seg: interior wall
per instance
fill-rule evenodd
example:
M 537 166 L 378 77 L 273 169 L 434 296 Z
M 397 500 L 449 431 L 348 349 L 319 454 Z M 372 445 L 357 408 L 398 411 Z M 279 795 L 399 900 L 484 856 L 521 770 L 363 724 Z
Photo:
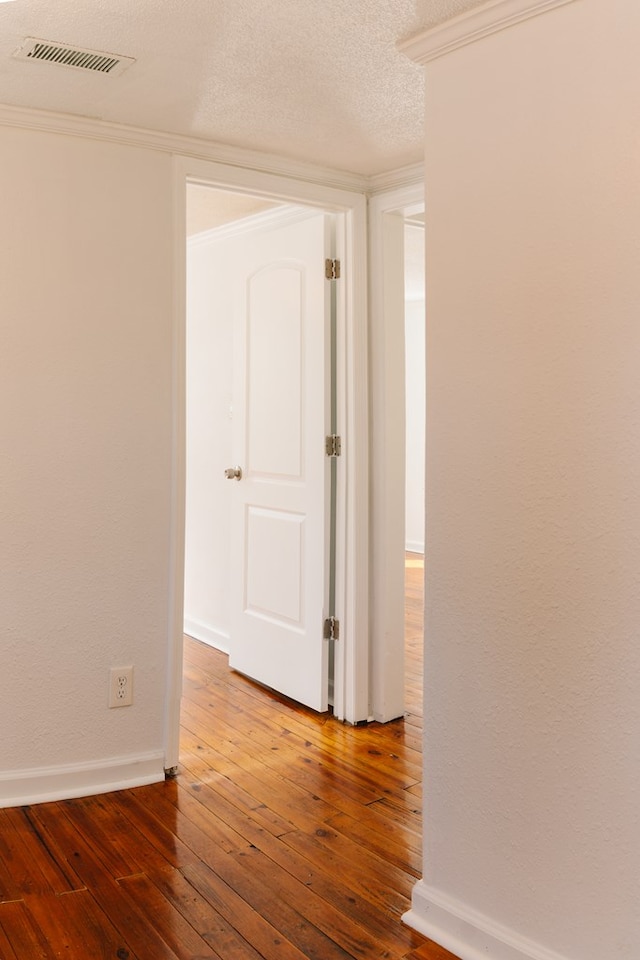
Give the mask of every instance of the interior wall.
M 581 0 L 462 45 L 427 64 L 427 397 L 427 539 L 429 546 L 425 635 L 425 870 L 408 919 L 464 959 L 635 960 L 640 942 L 640 823 L 638 750 L 640 739 L 640 588 L 640 400 L 638 304 L 640 300 L 640 77 L 637 48 L 640 8 L 627 0 Z
M 406 432 L 405 426 L 404 329 L 403 316 L 405 285 L 404 231 L 403 201 L 379 195 L 370 202 L 370 336 L 369 343 L 370 385 L 370 436 L 369 483 L 371 502 L 370 525 L 371 536 L 369 561 L 371 573 L 369 596 L 371 632 L 371 660 L 370 717 L 384 723 L 404 714 L 404 591 Z
M 224 477 L 224 470 L 232 465 L 233 304 L 230 300 L 231 287 L 226 281 L 233 266 L 233 258 L 237 253 L 237 245 L 214 239 L 210 235 L 189 240 L 187 251 L 187 460 L 184 611 L 186 633 L 229 652 L 230 613 L 229 606 L 230 581 L 229 572 L 231 485 Z
M 130 778 L 133 766 L 140 777 L 163 777 L 163 722 L 168 628 L 171 420 L 172 242 L 170 157 L 143 149 L 3 126 L 0 130 L 0 276 L 3 373 L 0 382 L 2 468 L 0 475 L 2 582 L 1 592 L 3 696 L 0 701 L 0 805 L 56 793 L 90 792 Z M 133 707 L 107 709 L 109 667 L 132 664 L 135 670 Z

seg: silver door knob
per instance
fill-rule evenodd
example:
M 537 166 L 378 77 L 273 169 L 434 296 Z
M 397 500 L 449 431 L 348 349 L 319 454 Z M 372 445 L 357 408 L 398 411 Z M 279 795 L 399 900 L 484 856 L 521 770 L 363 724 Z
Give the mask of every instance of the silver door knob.
M 239 481 L 242 477 L 242 471 L 241 467 L 232 467 L 225 469 L 225 479 L 235 480 Z

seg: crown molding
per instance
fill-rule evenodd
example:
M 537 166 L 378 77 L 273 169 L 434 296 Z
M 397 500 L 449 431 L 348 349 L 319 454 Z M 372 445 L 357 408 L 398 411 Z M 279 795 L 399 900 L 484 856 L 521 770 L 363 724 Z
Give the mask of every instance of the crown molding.
M 0 104 L 0 125 L 117 143 L 200 160 L 211 161 L 262 173 L 274 174 L 296 180 L 372 196 L 424 182 L 424 165 L 420 163 L 401 167 L 391 171 L 368 176 L 316 165 L 207 140 L 93 119 L 81 116 Z
M 369 179 L 365 176 L 219 143 L 181 135 L 162 132 L 78 116 L 0 104 L 0 125 L 22 128 L 123 144 L 186 157 L 216 162 L 251 170 L 283 176 L 296 180 L 320 184 L 354 192 L 367 193 Z
M 249 234 L 253 236 L 259 232 L 287 226 L 302 222 L 318 214 L 317 210 L 306 207 L 301 207 L 288 204 L 254 214 L 192 235 L 187 238 L 187 247 L 195 248 Z
M 411 186 L 424 183 L 425 172 L 423 163 L 418 163 L 380 174 L 370 176 L 367 180 L 368 195 L 373 196 Z
M 502 0 L 490 0 L 490 2 L 397 44 L 398 50 L 417 63 L 424 65 L 453 51 L 529 19 L 549 12 L 574 0 Z

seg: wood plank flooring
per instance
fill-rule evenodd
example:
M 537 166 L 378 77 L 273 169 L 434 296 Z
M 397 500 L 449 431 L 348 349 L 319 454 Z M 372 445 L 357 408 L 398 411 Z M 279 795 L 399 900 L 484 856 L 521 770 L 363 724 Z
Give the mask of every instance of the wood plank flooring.
M 112 794 L 0 811 L 0 960 L 271 960 L 455 960 L 451 954 L 404 926 L 399 917 L 408 908 L 412 886 L 421 873 L 421 793 L 422 561 L 407 555 L 407 716 L 391 724 L 352 728 L 302 708 L 230 671 L 225 656 L 187 637 L 185 647 L 181 767 L 176 780 Z

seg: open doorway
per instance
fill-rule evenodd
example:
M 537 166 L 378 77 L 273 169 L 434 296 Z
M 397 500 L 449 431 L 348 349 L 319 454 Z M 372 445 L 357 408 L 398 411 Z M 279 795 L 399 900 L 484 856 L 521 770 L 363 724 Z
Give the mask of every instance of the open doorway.
M 184 632 L 227 653 L 230 667 L 322 713 L 333 704 L 334 638 L 322 635 L 324 622 L 336 617 L 335 558 L 338 475 L 334 458 L 326 455 L 325 438 L 338 430 L 335 366 L 337 299 L 324 271 L 335 245 L 335 217 L 321 210 L 187 183 L 186 436 L 185 561 Z
M 343 429 L 343 455 L 337 461 L 338 482 L 343 492 L 336 505 L 336 609 L 341 614 L 340 643 L 336 647 L 334 670 L 334 716 L 353 724 L 367 718 L 369 703 L 369 608 L 369 572 L 366 561 L 370 536 L 369 492 L 366 480 L 368 469 L 368 382 L 366 366 L 368 331 L 366 308 L 367 198 L 349 183 L 324 182 L 188 156 L 174 157 L 174 252 L 175 290 L 173 335 L 172 402 L 173 419 L 171 565 L 168 601 L 170 624 L 165 720 L 165 769 L 171 770 L 178 764 L 184 625 L 186 386 L 186 184 L 197 184 L 281 204 L 300 205 L 334 214 L 336 222 L 336 258 L 342 262 L 344 281 L 338 286 L 335 294 L 342 322 L 337 331 L 336 361 L 337 377 L 337 412 Z
M 426 318 L 425 297 L 425 235 L 424 210 L 422 205 L 415 205 L 404 211 L 404 326 L 405 360 L 405 589 L 405 715 L 408 722 L 421 720 L 423 708 L 424 574 L 425 550 L 425 437 L 426 429 L 425 322 Z
M 414 552 L 423 545 L 423 515 L 414 518 L 409 539 L 406 506 L 408 501 L 407 480 L 412 482 L 411 498 L 415 503 L 424 502 L 424 421 L 420 424 L 425 401 L 418 396 L 407 411 L 406 371 L 411 363 L 420 373 L 421 385 L 418 392 L 424 397 L 424 348 L 419 344 L 424 337 L 424 270 L 419 243 L 408 243 L 405 234 L 410 229 L 416 241 L 424 242 L 420 218 L 424 210 L 424 188 L 422 182 L 374 196 L 370 203 L 370 263 L 371 319 L 370 356 L 372 388 L 371 397 L 371 489 L 373 544 L 371 559 L 371 584 L 370 613 L 372 648 L 372 717 L 382 722 L 406 715 L 405 674 L 405 592 L 407 545 Z M 413 318 L 413 343 L 405 327 L 405 316 Z M 407 437 L 406 426 L 410 418 L 417 443 Z M 420 467 L 417 471 L 407 460 L 407 450 Z M 413 287 L 420 286 L 420 293 L 408 290 L 410 281 Z M 405 261 L 405 248 L 410 254 L 410 268 Z

